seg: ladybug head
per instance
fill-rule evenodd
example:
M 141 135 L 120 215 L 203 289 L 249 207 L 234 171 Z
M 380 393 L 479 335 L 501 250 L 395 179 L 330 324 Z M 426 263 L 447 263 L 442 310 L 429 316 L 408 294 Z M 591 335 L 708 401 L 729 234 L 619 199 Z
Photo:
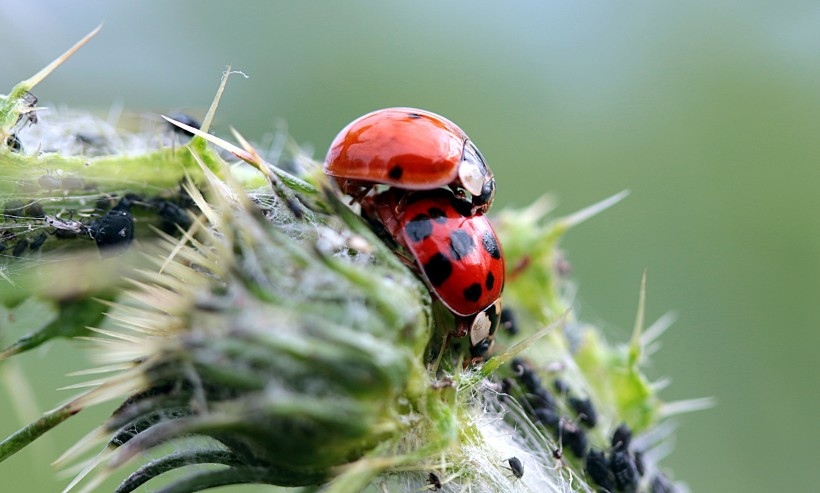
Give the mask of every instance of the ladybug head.
M 469 328 L 470 346 L 471 355 L 475 358 L 479 358 L 485 356 L 492 348 L 496 331 L 499 327 L 501 310 L 501 299 L 497 299 L 494 303 L 475 315 Z
M 493 201 L 495 189 L 495 181 L 491 178 L 484 183 L 482 191 L 479 195 L 473 195 L 472 200 L 472 205 L 476 212 L 486 213 Z
M 477 212 L 486 212 L 490 207 L 494 198 L 495 184 L 492 173 L 483 157 L 478 149 L 471 141 L 467 140 L 465 144 L 461 162 L 458 169 L 459 178 L 462 187 L 468 191 L 472 196 L 473 205 Z

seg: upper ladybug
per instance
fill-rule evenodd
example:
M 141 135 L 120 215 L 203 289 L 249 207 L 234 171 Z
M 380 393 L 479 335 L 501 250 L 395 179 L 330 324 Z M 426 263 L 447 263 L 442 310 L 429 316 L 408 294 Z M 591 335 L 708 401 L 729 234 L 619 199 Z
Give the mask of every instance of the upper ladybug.
M 342 191 L 359 200 L 375 185 L 382 184 L 409 190 L 426 190 L 449 186 L 458 194 L 463 196 L 463 189 L 470 193 L 474 212 L 486 212 L 492 204 L 495 190 L 493 175 L 480 152 L 459 127 L 447 119 L 432 112 L 410 108 L 388 108 L 369 113 L 348 124 L 333 141 L 324 164 L 324 172 L 335 178 Z

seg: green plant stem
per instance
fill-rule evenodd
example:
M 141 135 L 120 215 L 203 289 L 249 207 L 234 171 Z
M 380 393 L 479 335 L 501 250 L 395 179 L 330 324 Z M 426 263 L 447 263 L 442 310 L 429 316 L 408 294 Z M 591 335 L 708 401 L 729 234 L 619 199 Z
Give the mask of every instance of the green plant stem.
M 48 413 L 36 421 L 30 424 L 11 435 L 0 443 L 0 463 L 12 455 L 31 443 L 45 433 L 58 425 L 81 410 L 73 407 L 69 404 Z

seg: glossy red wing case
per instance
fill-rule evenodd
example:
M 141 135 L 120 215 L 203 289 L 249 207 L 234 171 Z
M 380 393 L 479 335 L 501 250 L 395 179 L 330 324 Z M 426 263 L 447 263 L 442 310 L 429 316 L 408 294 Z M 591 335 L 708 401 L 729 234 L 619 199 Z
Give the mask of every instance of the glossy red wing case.
M 357 182 L 387 184 L 410 190 L 425 190 L 441 187 L 457 181 L 458 169 L 462 158 L 467 137 L 460 128 L 448 120 L 436 114 L 412 108 L 391 108 L 381 110 L 362 116 L 351 123 L 338 134 L 331 145 L 324 166 L 325 173 L 334 177 Z
M 469 215 L 469 205 L 453 196 L 451 192 L 442 189 L 428 192 L 408 194 L 397 207 L 397 225 L 400 229 L 393 232 L 395 239 L 412 254 L 425 280 L 431 289 L 454 314 L 465 316 L 472 315 L 485 309 L 499 298 L 504 284 L 505 265 L 499 241 L 489 221 L 483 214 Z

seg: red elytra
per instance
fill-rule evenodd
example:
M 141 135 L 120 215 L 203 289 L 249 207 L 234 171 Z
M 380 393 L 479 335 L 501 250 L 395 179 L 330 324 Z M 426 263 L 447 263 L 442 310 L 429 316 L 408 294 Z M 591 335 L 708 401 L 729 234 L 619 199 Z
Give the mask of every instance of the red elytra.
M 419 271 L 430 289 L 450 311 L 459 316 L 470 316 L 483 311 L 499 300 L 504 284 L 505 264 L 499 241 L 488 219 L 482 214 L 470 214 L 470 204 L 454 196 L 449 190 L 441 189 L 425 192 L 405 193 L 395 188 L 368 198 L 362 203 L 365 213 L 376 218 L 385 228 L 388 234 L 411 254 Z
M 388 108 L 369 113 L 348 124 L 336 137 L 330 147 L 323 168 L 325 173 L 335 178 L 342 191 L 359 199 L 375 185 L 382 184 L 409 190 L 428 190 L 449 186 L 460 193 L 462 188 L 471 194 L 474 211 L 486 212 L 492 203 L 495 187 L 493 175 L 479 151 L 459 127 L 447 119 L 434 113 L 414 108 Z

